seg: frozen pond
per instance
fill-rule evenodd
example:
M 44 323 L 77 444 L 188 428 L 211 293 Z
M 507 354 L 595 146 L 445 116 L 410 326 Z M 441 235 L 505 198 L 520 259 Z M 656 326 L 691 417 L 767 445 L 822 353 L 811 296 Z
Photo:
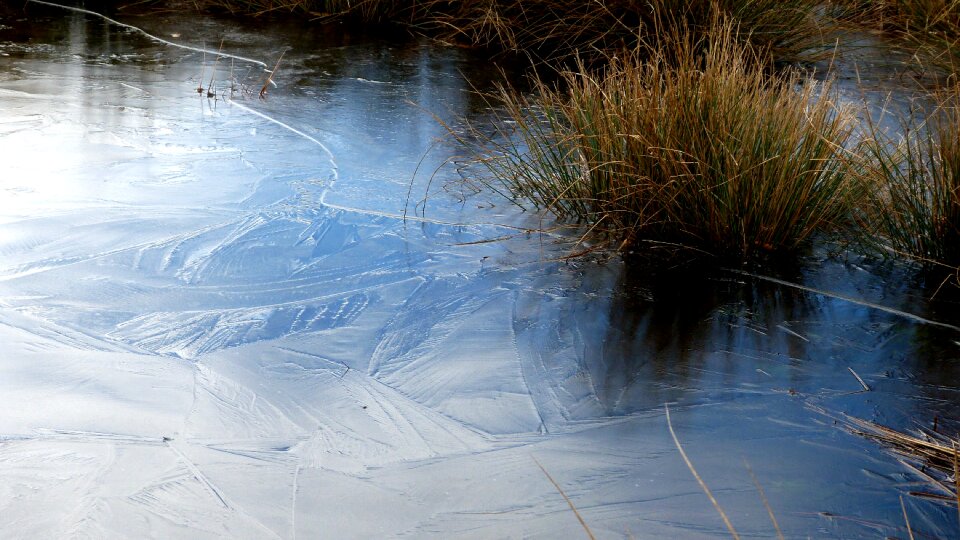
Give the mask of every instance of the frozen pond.
M 787 538 L 907 538 L 900 495 L 917 536 L 948 538 L 960 533 L 955 507 L 906 494 L 933 489 L 876 443 L 851 434 L 833 420 L 846 413 L 903 429 L 938 418 L 949 434 L 960 416 L 960 309 L 955 302 L 929 303 L 904 271 L 861 259 L 811 257 L 808 265 L 770 281 L 726 270 L 713 278 L 652 282 L 613 261 L 550 262 L 567 251 L 547 237 L 515 233 L 540 222 L 487 193 L 473 193 L 444 161 L 456 152 L 433 113 L 448 121 L 485 112 L 469 88 L 486 88 L 499 72 L 463 51 L 422 42 L 345 34 L 340 27 L 221 21 L 189 16 L 113 16 L 168 41 L 216 49 L 245 59 L 232 59 L 172 46 L 92 16 L 30 3 L 0 13 L 0 537 L 90 538 L 577 538 L 583 533 L 576 516 L 537 463 L 550 472 L 599 538 L 726 538 L 728 532 L 679 455 L 666 425 L 664 403 L 691 460 L 743 536 L 772 537 L 775 531 L 745 463 L 749 463 Z M 265 72 L 286 51 L 265 101 L 257 98 Z M 219 98 L 205 97 L 211 75 Z

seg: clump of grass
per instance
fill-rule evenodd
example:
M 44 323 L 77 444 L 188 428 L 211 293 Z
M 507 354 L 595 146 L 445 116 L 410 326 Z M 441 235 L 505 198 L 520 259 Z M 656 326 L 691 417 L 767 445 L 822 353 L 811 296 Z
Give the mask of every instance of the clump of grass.
M 479 154 L 491 177 L 487 183 L 522 204 L 531 203 L 563 220 L 579 221 L 620 249 L 631 250 L 648 241 L 673 243 L 740 260 L 776 253 L 793 252 L 818 232 L 844 225 L 856 184 L 841 153 L 852 133 L 852 116 L 829 100 L 830 87 L 791 72 L 774 76 L 764 72 L 764 60 L 754 50 L 741 44 L 733 24 L 719 22 L 701 39 L 691 31 L 678 31 L 670 38 L 640 52 L 613 59 L 597 76 L 582 68 L 562 73 L 559 86 L 537 81 L 531 96 L 503 89 L 499 96 L 514 133 L 502 128 L 498 137 L 462 140 Z
M 960 286 L 960 85 L 939 99 L 940 107 L 921 125 L 912 125 L 907 121 L 901 137 L 896 141 L 868 118 L 869 136 L 860 145 L 866 161 L 863 168 L 873 210 L 868 219 L 873 225 L 875 244 L 884 249 L 919 262 L 928 270 Z
M 960 0 L 860 0 L 854 3 L 880 15 L 871 19 L 882 29 L 892 33 L 909 46 L 915 54 L 915 60 L 941 69 L 955 76 L 960 73 Z

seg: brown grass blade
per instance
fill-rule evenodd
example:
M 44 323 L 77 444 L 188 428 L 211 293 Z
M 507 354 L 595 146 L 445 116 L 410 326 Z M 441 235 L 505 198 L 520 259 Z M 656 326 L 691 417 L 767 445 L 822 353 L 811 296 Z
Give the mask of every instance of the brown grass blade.
M 936 493 L 932 493 L 923 491 L 908 491 L 907 494 L 911 496 L 920 498 L 929 499 L 937 501 L 953 503 L 955 498 L 952 494 L 948 496 Z
M 958 457 L 958 447 L 955 441 L 952 443 L 953 451 L 954 479 L 955 486 L 958 516 L 958 523 L 960 523 L 960 457 Z
M 224 40 L 222 37 L 218 50 L 217 55 L 214 62 L 212 69 L 211 76 L 207 89 L 207 97 L 211 98 L 216 96 L 214 89 L 214 81 L 217 67 L 220 56 L 221 55 L 224 42 Z
M 575 506 L 570 498 L 566 494 L 561 487 L 540 462 L 535 457 L 531 456 L 534 461 L 549 480 L 565 500 L 570 508 L 573 512 L 590 540 L 595 540 L 595 537 L 584 519 Z
M 705 483 L 688 457 L 681 444 L 673 428 L 669 409 L 669 405 L 665 403 L 666 420 L 670 433 L 679 452 L 685 463 L 714 507 L 720 515 L 725 525 L 733 538 L 739 540 L 740 536 L 735 529 L 724 511 L 708 487 Z
M 852 431 L 860 435 L 880 442 L 889 446 L 891 450 L 906 458 L 899 461 L 949 496 L 942 499 L 958 503 L 958 520 L 960 520 L 960 488 L 958 484 L 960 468 L 958 461 L 957 442 L 935 432 L 922 431 L 923 438 L 906 433 L 866 420 L 850 416 L 843 416 L 843 420 L 852 425 Z M 921 462 L 921 467 L 915 466 L 908 461 Z M 951 472 L 954 486 L 949 485 Z M 937 477 L 937 473 L 944 476 Z
M 928 472 L 928 468 L 924 467 L 919 467 L 905 459 L 899 459 L 898 461 L 906 468 L 912 471 L 913 473 L 929 482 L 934 487 L 938 489 L 942 492 L 949 495 L 943 496 L 942 500 L 953 502 L 953 490 L 949 486 L 939 479 Z M 869 435 L 858 431 L 857 434 L 869 437 Z
M 752 480 L 760 495 L 762 501 L 774 527 L 779 540 L 785 540 L 784 536 L 773 511 L 766 496 L 765 492 L 762 487 L 748 462 L 744 458 L 744 464 Z
M 908 516 L 902 496 L 900 496 L 900 503 L 907 530 L 910 540 L 914 540 L 914 536 L 912 530 Z

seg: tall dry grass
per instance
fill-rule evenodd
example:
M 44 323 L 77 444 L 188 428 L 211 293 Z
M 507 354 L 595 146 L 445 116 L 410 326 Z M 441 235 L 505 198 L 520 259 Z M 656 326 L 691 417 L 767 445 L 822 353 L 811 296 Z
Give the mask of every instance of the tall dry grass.
M 458 1 L 454 10 L 432 9 L 418 25 L 433 30 L 432 34 L 468 44 L 523 52 L 541 59 L 565 58 L 576 55 L 582 58 L 594 55 L 604 58 L 613 53 L 635 49 L 640 41 L 653 42 L 659 33 L 670 32 L 669 26 L 681 25 L 699 31 L 706 31 L 717 10 L 735 22 L 741 28 L 737 36 L 780 61 L 797 61 L 815 59 L 834 46 L 835 21 L 824 15 L 821 0 L 695 0 L 684 2 L 668 0 L 528 0 L 524 2 L 497 0 Z
M 868 118 L 867 134 L 860 146 L 864 160 L 862 168 L 872 207 L 867 219 L 868 238 L 883 249 L 915 260 L 937 275 L 946 275 L 945 279 L 960 286 L 960 84 L 943 91 L 938 97 L 939 107 L 927 118 L 920 122 L 905 121 L 902 129 L 891 135 Z
M 417 10 L 418 2 L 397 0 L 194 0 L 194 5 L 204 8 L 215 8 L 237 14 L 263 15 L 268 13 L 283 12 L 307 16 L 312 19 L 335 18 L 350 18 L 369 23 L 389 22 L 402 15 L 406 15 Z
M 685 2 L 666 0 L 424 0 L 413 1 L 386 0 L 203 0 L 206 5 L 217 5 L 235 12 L 242 11 L 257 13 L 291 10 L 315 18 L 351 19 L 363 23 L 398 23 L 423 34 L 461 45 L 522 53 L 538 60 L 554 61 L 574 57 L 604 59 L 609 55 L 635 49 L 640 41 L 653 41 L 667 23 L 681 24 L 694 29 L 708 27 L 715 11 L 720 11 L 741 27 L 738 36 L 778 61 L 792 62 L 818 59 L 834 46 L 839 26 L 822 0 L 692 0 Z
M 914 54 L 914 60 L 922 65 L 936 68 L 955 78 L 960 74 L 960 0 L 852 0 L 851 3 L 875 15 L 865 21 L 893 34 L 901 44 Z
M 565 71 L 558 86 L 538 81 L 532 93 L 525 96 L 504 88 L 497 97 L 504 105 L 506 120 L 495 137 L 461 138 L 490 173 L 487 183 L 523 205 L 531 204 L 565 220 L 580 221 L 620 249 L 631 250 L 648 241 L 670 242 L 728 258 L 744 259 L 796 250 L 818 232 L 845 227 L 857 184 L 842 153 L 853 132 L 852 116 L 830 100 L 830 87 L 793 72 L 773 76 L 764 70 L 765 60 L 752 49 L 743 45 L 733 23 L 716 24 L 701 38 L 697 32 L 679 30 L 645 51 L 612 58 L 606 68 L 596 75 L 585 69 Z

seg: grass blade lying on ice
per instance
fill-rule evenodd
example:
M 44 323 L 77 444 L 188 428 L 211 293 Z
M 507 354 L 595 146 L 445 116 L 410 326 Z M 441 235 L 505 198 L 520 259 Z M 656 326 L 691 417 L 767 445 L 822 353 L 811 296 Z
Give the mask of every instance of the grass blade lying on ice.
M 670 414 L 669 405 L 665 403 L 665 409 L 666 419 L 669 431 L 678 450 L 686 465 L 714 507 L 720 515 L 725 525 L 733 538 L 739 540 L 740 536 L 735 529 L 724 511 L 706 484 L 699 475 L 683 448 L 673 428 Z
M 531 456 L 534 461 L 549 480 L 561 495 L 575 515 L 590 540 L 595 540 L 595 537 L 584 519 L 575 506 L 570 498 L 566 494 L 561 487 L 540 462 L 535 457 Z
M 749 473 L 754 484 L 757 489 L 766 510 L 775 530 L 778 540 L 784 540 L 784 536 L 764 490 L 758 480 L 748 462 L 744 458 L 744 463 L 745 467 Z

